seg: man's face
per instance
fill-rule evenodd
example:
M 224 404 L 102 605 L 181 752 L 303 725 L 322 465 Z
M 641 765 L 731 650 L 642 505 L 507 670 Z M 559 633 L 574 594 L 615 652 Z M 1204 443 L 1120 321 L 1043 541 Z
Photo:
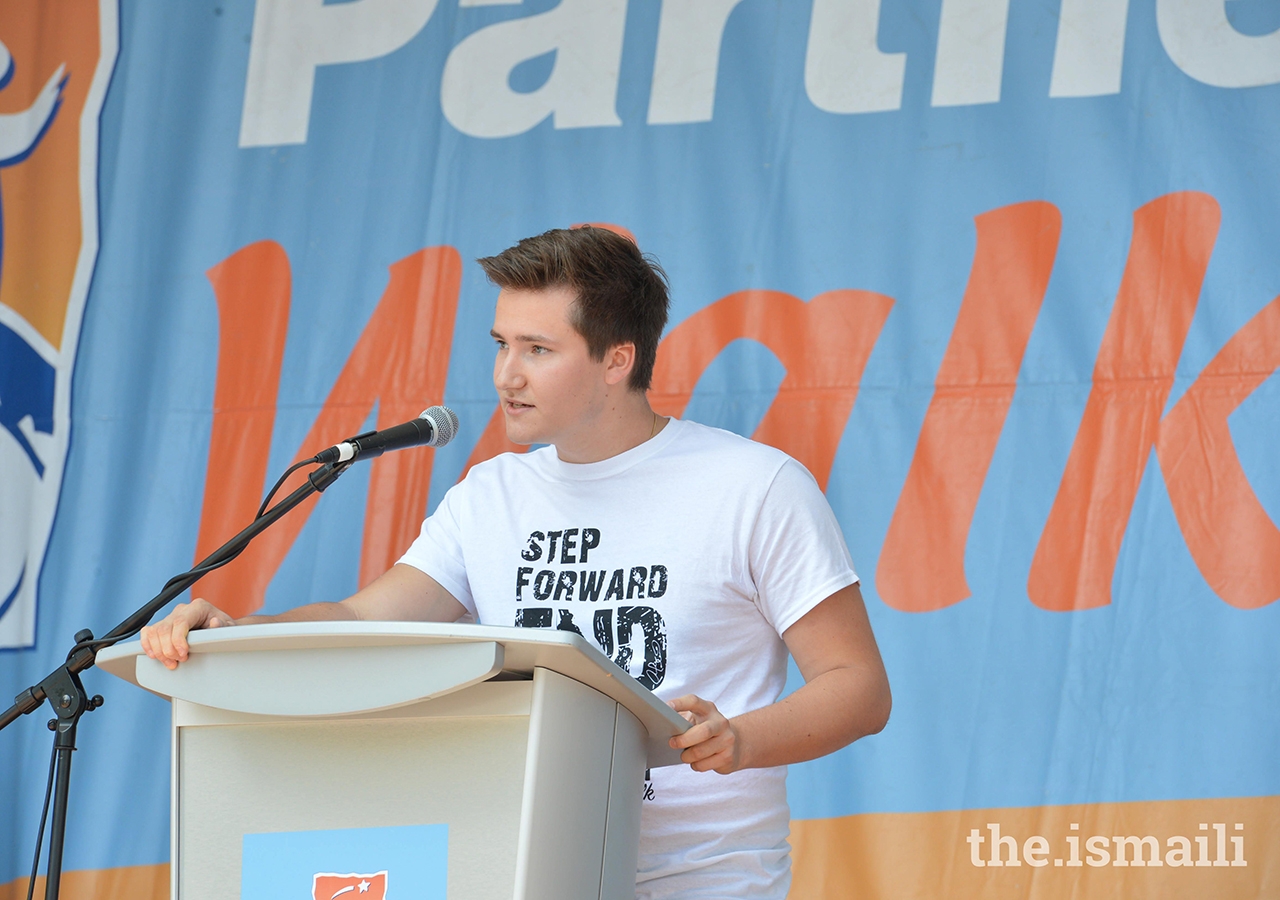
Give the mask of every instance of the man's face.
M 540 291 L 502 290 L 498 297 L 492 334 L 498 346 L 493 379 L 502 405 L 508 438 L 516 444 L 547 443 L 566 449 L 590 439 L 592 428 L 607 406 L 606 362 L 592 359 L 585 340 L 570 323 L 569 314 L 576 295 L 570 288 L 556 287 Z

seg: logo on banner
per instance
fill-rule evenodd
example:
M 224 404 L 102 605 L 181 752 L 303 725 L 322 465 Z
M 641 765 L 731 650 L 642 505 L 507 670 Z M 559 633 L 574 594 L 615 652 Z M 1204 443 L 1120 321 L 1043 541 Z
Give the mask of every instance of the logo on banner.
M 82 315 L 98 245 L 96 197 L 99 114 L 116 53 L 116 0 L 7 0 L 0 8 L 0 648 L 34 644 L 37 586 L 56 511 L 69 442 L 69 396 Z
M 340 896 L 347 900 L 385 900 L 387 885 L 387 869 L 371 874 L 351 874 L 317 873 L 313 876 L 313 885 L 312 892 L 313 900 L 337 900 Z

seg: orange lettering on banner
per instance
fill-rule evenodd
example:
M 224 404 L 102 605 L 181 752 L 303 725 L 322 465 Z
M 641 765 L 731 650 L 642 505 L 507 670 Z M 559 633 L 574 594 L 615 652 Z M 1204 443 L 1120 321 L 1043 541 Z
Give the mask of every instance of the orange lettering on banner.
M 754 339 L 771 349 L 787 369 L 776 397 L 752 437 L 787 452 L 805 465 L 825 491 L 840 439 L 855 401 L 865 365 L 894 302 L 890 297 L 863 290 L 826 291 L 807 303 L 791 295 L 777 291 L 751 290 L 729 295 L 695 313 L 671 331 L 659 347 L 649 400 L 660 414 L 680 416 L 704 370 L 730 342 L 742 338 Z
M 1231 606 L 1252 610 L 1280 599 L 1280 533 L 1253 491 L 1238 458 L 1228 425 L 1228 416 L 1280 366 L 1280 297 L 1275 298 L 1228 341 L 1161 423 L 1156 452 L 1174 510 L 1186 543 L 1202 575 L 1217 595 Z
M 258 509 L 267 472 L 270 442 L 274 425 L 279 379 L 287 334 L 291 291 L 291 271 L 286 251 L 275 241 L 262 241 L 246 246 L 207 271 L 217 301 L 219 317 L 219 352 L 205 495 L 196 550 L 197 562 L 249 524 Z M 216 596 L 224 610 L 241 616 L 249 611 L 229 588 L 228 579 L 235 577 L 235 569 L 223 569 L 204 577 L 198 592 L 212 600 Z
M 376 428 L 385 428 L 415 418 L 425 407 L 443 403 L 451 351 L 462 270 L 461 258 L 451 246 L 423 250 L 391 266 L 391 280 L 378 311 L 389 301 L 394 305 L 379 323 L 381 333 L 371 334 L 373 322 L 367 327 L 331 395 L 337 394 L 359 352 L 369 354 L 360 363 L 368 366 L 368 376 L 353 375 L 345 387 L 352 402 L 358 403 L 360 395 L 378 397 L 379 407 Z M 391 567 L 418 534 L 426 511 L 435 449 L 417 448 L 380 457 L 373 462 L 367 500 L 359 584 L 364 586 Z
M 964 554 L 972 518 L 1014 394 L 1018 371 L 1044 296 L 1056 256 L 1062 219 L 1056 207 L 1041 200 L 1003 207 L 976 217 L 977 239 L 973 264 L 954 330 L 940 367 L 913 459 L 881 551 L 876 576 L 877 593 L 886 604 L 903 612 L 929 612 L 960 602 L 970 595 L 964 572 Z
M 1065 611 L 1093 608 L 1110 604 L 1112 576 L 1137 490 L 1158 433 L 1160 420 L 1197 302 L 1220 221 L 1218 202 L 1204 193 L 1184 192 L 1161 197 L 1136 210 L 1130 251 L 1118 294 L 1095 364 L 1092 389 L 1060 486 L 1032 561 L 1028 582 L 1029 597 L 1046 610 Z
M 423 407 L 442 402 L 448 367 L 461 275 L 461 260 L 453 247 L 426 248 L 391 265 L 389 284 L 295 457 L 295 462 L 358 431 L 377 402 L 379 429 L 413 418 Z M 359 584 L 364 585 L 391 566 L 417 533 L 426 507 L 434 454 L 432 448 L 419 448 L 379 457 L 373 464 L 368 492 Z M 199 592 L 229 613 L 242 615 L 261 607 L 270 580 L 296 538 L 317 498 L 313 496 L 293 513 L 258 538 L 234 564 L 206 578 Z M 223 470 L 212 468 L 205 495 L 205 518 L 223 521 L 233 517 L 215 508 L 234 495 L 235 488 Z M 200 547 L 212 549 L 232 533 L 205 536 L 202 528 Z M 220 365 L 219 380 L 233 376 Z

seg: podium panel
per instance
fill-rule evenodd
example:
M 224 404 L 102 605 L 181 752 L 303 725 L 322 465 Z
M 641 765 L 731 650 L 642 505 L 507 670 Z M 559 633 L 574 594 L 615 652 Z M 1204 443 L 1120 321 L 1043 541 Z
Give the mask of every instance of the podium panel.
M 316 900 L 491 900 L 632 900 L 634 893 L 644 769 L 676 761 L 666 739 L 688 727 L 682 719 L 577 635 L 479 626 L 339 622 L 244 626 L 194 633 L 191 660 L 172 672 L 142 655 L 136 643 L 103 651 L 98 666 L 173 700 L 171 882 L 173 900 L 263 900 L 283 894 Z
M 223 900 L 240 895 L 243 835 L 248 834 L 448 823 L 448 897 L 512 898 L 529 724 L 531 682 L 484 684 L 470 689 L 506 695 L 511 715 L 440 716 L 427 709 L 407 708 L 401 716 L 316 722 L 304 721 L 178 726 L 175 809 L 179 824 L 176 850 L 177 896 L 189 900 Z

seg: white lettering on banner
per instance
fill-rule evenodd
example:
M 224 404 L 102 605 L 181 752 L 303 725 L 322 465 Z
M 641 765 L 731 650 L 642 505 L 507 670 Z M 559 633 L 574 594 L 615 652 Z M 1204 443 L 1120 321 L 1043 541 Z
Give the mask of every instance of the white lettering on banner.
M 1157 0 L 1156 8 L 1158 32 L 1164 47 L 1172 61 L 1191 78 L 1216 87 L 1229 88 L 1244 88 L 1280 83 L 1280 29 L 1262 36 L 1249 36 L 1238 32 L 1227 19 L 1224 0 Z
M 939 28 L 931 102 L 933 106 L 956 106 L 999 102 L 1000 97 L 1009 4 L 1009 0 L 943 0 Z
M 742 0 L 663 0 L 658 35 L 647 120 L 649 124 L 673 124 L 711 121 L 713 112 L 722 37 L 729 15 Z
M 814 0 L 805 63 L 805 88 L 811 102 L 820 109 L 834 113 L 855 113 L 894 110 L 901 108 L 906 60 L 906 53 L 883 53 L 877 43 L 881 0 Z
M 430 19 L 438 0 L 356 0 L 326 5 L 323 0 L 258 0 L 255 12 L 238 146 L 247 147 L 306 143 L 315 73 L 317 66 L 370 60 L 389 54 L 411 40 Z
M 440 105 L 447 120 L 462 133 L 479 138 L 504 138 L 524 133 L 551 116 L 556 129 L 622 125 L 616 109 L 627 8 L 627 0 L 562 0 L 551 10 L 486 25 L 465 38 L 447 55 L 442 78 Z M 306 143 L 315 75 L 318 66 L 371 60 L 392 52 L 410 41 L 430 20 L 439 0 L 257 0 L 239 137 L 240 147 Z M 809 101 L 825 113 L 848 114 L 898 110 L 902 107 L 907 53 L 881 51 L 877 41 L 883 0 L 812 0 L 803 82 Z M 662 0 L 647 117 L 648 124 L 705 123 L 713 118 L 723 37 L 730 16 L 743 0 Z M 1280 83 L 1280 29 L 1259 37 L 1240 33 L 1227 20 L 1224 0 L 1155 0 L 1160 39 L 1173 62 L 1190 77 L 1219 88 L 1248 88 Z M 1010 0 L 941 0 L 931 101 L 937 107 L 993 103 L 1000 101 Z M 1056 98 L 1114 95 L 1121 90 L 1129 0 L 1061 0 L 1049 95 Z M 554 54 L 550 77 L 534 91 L 513 89 L 511 73 L 522 62 Z M 460 8 L 518 6 L 522 0 L 456 0 Z
M 512 136 L 529 130 L 551 115 L 556 129 L 622 125 L 615 109 L 626 16 L 627 0 L 563 0 L 551 11 L 485 26 L 459 43 L 449 55 L 444 68 L 441 90 L 441 107 L 446 118 L 457 130 L 475 137 L 494 138 Z M 512 90 L 509 75 L 518 63 L 555 52 L 553 72 L 542 86 L 527 94 Z
M 1082 97 L 1115 94 L 1120 92 L 1128 7 L 1128 0 L 1062 0 L 1049 95 L 1053 97 Z

